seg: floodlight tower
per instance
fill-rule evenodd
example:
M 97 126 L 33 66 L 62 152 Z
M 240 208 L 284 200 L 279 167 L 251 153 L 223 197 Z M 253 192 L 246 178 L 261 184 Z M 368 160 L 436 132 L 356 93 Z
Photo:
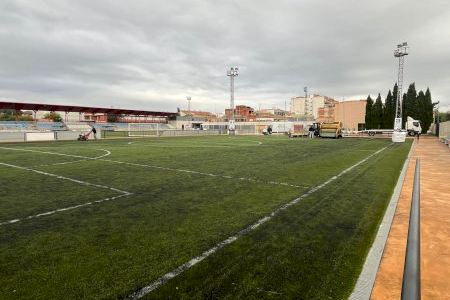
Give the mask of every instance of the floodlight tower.
M 398 78 L 397 83 L 398 87 L 396 103 L 396 108 L 394 124 L 394 130 L 398 131 L 402 129 L 402 96 L 403 96 L 402 92 L 403 78 L 404 60 L 404 56 L 408 55 L 408 45 L 406 41 L 402 43 L 397 45 L 397 49 L 394 52 L 394 57 L 397 57 L 399 59 L 398 66 Z
M 188 102 L 188 114 L 190 115 L 191 114 L 191 110 L 190 105 L 191 98 L 192 97 L 188 96 L 186 98 Z
M 229 121 L 229 130 L 234 132 L 235 126 L 234 121 L 235 123 L 234 103 L 234 77 L 237 77 L 238 75 L 238 67 L 231 67 L 230 70 L 227 71 L 227 76 L 231 77 L 230 78 L 230 104 L 231 114 L 231 118 Z

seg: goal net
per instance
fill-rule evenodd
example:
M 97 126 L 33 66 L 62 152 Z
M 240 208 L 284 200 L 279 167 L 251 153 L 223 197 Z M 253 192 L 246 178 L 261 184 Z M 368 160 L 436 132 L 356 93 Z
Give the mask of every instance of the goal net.
M 154 136 L 158 136 L 161 129 L 161 124 L 155 123 L 128 123 L 128 136 L 131 137 L 137 137 Z

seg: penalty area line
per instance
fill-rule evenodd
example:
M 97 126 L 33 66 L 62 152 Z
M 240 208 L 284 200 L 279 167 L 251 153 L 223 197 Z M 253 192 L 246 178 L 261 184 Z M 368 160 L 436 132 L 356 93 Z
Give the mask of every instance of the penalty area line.
M 0 162 L 0 165 L 13 168 L 24 170 L 51 177 L 76 183 L 81 185 L 90 186 L 98 188 L 107 189 L 119 193 L 120 195 L 115 196 L 102 199 L 94 201 L 68 207 L 58 209 L 41 213 L 36 215 L 32 215 L 21 219 L 13 219 L 8 221 L 0 222 L 0 226 L 8 224 L 16 223 L 24 220 L 31 219 L 53 214 L 59 212 L 70 210 L 98 203 L 114 200 L 121 197 L 132 195 L 132 193 L 126 191 L 103 185 L 96 184 L 55 174 L 37 170 L 26 167 L 19 166 Z
M 300 196 L 283 205 L 278 208 L 249 226 L 230 236 L 204 252 L 160 277 L 148 285 L 129 295 L 126 299 L 140 299 L 157 288 L 164 284 L 171 279 L 179 275 L 205 259 L 227 245 L 232 243 L 241 237 L 249 233 L 270 220 L 281 212 L 317 191 L 321 189 L 358 166 L 365 162 L 372 157 L 387 149 L 392 144 L 380 149 L 334 176 L 319 185 L 316 186 Z

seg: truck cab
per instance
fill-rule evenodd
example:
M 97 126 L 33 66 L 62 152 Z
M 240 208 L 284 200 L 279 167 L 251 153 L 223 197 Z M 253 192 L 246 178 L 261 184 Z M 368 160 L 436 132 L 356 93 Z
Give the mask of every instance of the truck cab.
M 416 120 L 411 117 L 408 116 L 407 119 L 405 126 L 406 131 L 407 129 L 408 135 L 413 136 L 417 134 L 420 134 L 422 130 L 421 125 L 419 120 Z

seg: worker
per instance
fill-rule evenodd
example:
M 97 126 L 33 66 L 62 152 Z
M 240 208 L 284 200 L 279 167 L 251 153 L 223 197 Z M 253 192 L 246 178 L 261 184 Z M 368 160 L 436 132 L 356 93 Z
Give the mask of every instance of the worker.
M 97 132 L 94 126 L 93 126 L 91 131 L 93 134 L 95 140 L 97 140 L 96 132 L 97 134 Z
M 314 131 L 315 131 L 312 125 L 309 127 L 309 138 L 314 138 Z

